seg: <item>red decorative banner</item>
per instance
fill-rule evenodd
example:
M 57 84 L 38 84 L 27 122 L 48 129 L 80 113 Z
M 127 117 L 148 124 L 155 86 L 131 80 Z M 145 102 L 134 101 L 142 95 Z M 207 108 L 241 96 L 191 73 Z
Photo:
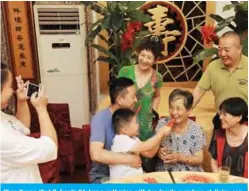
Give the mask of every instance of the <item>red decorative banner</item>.
M 35 78 L 35 76 L 33 68 L 33 63 L 31 47 L 30 35 L 28 19 L 27 8 L 27 2 L 21 1 L 14 1 L 12 2 L 5 2 L 7 5 L 6 16 L 7 22 L 9 25 L 9 35 L 10 39 L 9 40 L 12 57 L 12 65 L 16 75 L 20 75 L 25 79 L 31 79 Z

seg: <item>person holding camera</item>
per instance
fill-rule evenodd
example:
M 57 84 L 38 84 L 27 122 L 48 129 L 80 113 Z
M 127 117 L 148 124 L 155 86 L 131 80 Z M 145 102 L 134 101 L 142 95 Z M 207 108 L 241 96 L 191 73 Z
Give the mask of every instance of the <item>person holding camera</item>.
M 44 87 L 41 91 L 33 93 L 30 99 L 32 104 L 37 111 L 40 125 L 41 137 L 37 139 L 35 138 L 29 137 L 31 120 L 29 108 L 27 102 L 27 89 L 26 87 L 27 83 L 24 83 L 21 76 L 16 77 L 17 87 L 16 93 L 17 99 L 17 111 L 16 116 L 9 115 L 1 111 L 0 137 L 1 143 L 1 148 L 0 152 L 1 160 L 1 176 L 0 183 L 42 183 L 42 181 L 38 166 L 38 163 L 42 163 L 57 159 L 57 153 L 58 147 L 56 131 L 50 119 L 47 109 L 48 98 L 44 96 Z M 12 87 L 13 77 L 6 65 L 1 63 L 1 110 L 5 109 L 8 105 L 8 102 L 14 92 Z

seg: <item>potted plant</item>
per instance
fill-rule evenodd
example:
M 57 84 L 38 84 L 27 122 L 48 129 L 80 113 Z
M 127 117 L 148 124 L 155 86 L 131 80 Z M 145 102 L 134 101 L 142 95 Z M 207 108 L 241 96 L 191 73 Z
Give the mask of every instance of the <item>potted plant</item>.
M 215 27 L 209 26 L 205 26 L 201 27 L 201 33 L 205 44 L 209 44 L 212 43 L 217 46 L 219 37 L 218 38 L 217 32 L 221 31 L 223 29 L 228 26 L 231 30 L 233 30 L 239 34 L 241 36 L 243 44 L 242 43 L 243 48 L 242 51 L 244 55 L 248 55 L 248 2 L 246 1 L 240 2 L 240 3 L 236 1 L 231 1 L 231 4 L 226 5 L 223 7 L 223 11 L 228 11 L 226 10 L 234 9 L 235 13 L 235 15 L 224 19 L 220 15 L 212 14 L 209 16 L 216 21 L 217 21 L 217 25 Z M 218 52 L 217 47 L 212 47 L 210 48 L 206 48 L 202 50 L 199 52 L 195 53 L 194 58 L 194 62 L 198 63 L 196 62 L 202 61 L 206 58 L 210 57 L 214 58 L 214 59 L 218 57 Z M 234 21 L 235 25 L 233 23 Z
M 81 2 L 93 10 L 102 15 L 103 17 L 91 25 L 90 30 L 87 35 L 86 42 L 91 47 L 96 49 L 104 54 L 106 56 L 99 56 L 95 61 L 101 61 L 110 64 L 111 69 L 110 76 L 111 78 L 115 77 L 122 66 L 127 65 L 134 64 L 136 61 L 135 51 L 141 40 L 145 36 L 150 33 L 143 27 L 143 23 L 150 21 L 150 17 L 142 12 L 138 8 L 144 4 L 144 2 L 138 1 L 116 1 L 106 2 L 106 6 L 102 6 L 96 2 L 92 1 L 93 2 Z M 94 44 L 94 40 L 97 36 L 101 39 L 106 43 L 108 48 L 106 48 L 98 44 Z M 104 30 L 107 31 L 108 37 L 103 36 L 100 32 Z

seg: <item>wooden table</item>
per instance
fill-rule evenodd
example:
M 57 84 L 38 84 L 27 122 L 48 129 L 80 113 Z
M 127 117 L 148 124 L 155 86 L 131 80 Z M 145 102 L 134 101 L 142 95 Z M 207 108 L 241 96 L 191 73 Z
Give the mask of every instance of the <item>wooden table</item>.
M 109 183 L 147 183 L 143 181 L 146 178 L 151 177 L 155 178 L 158 183 L 173 183 L 170 177 L 168 172 L 155 172 L 151 173 L 147 173 L 142 175 L 136 176 L 127 177 L 118 179 L 115 179 L 108 182 Z M 181 172 L 172 172 L 172 174 L 174 178 L 176 183 L 185 183 L 181 181 L 185 178 L 183 177 L 185 177 L 189 175 L 199 175 L 210 178 L 211 179 L 215 182 L 213 183 L 220 183 L 218 175 L 218 173 L 198 172 L 189 172 L 183 171 Z M 229 183 L 248 183 L 248 179 L 240 177 L 230 175 L 228 184 Z

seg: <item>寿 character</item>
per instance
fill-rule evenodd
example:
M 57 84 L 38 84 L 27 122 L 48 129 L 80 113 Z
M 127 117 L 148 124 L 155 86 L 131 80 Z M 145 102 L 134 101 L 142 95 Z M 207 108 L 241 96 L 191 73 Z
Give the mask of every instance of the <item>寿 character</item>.
M 167 56 L 168 54 L 168 43 L 176 40 L 176 36 L 180 36 L 182 33 L 178 30 L 167 30 L 167 26 L 171 24 L 174 24 L 175 22 L 174 20 L 168 17 L 168 8 L 160 5 L 158 5 L 156 6 L 158 7 L 149 9 L 148 12 L 152 14 L 154 16 L 150 17 L 154 20 L 143 25 L 147 27 L 148 27 L 148 31 L 154 35 L 159 36 L 163 36 L 164 38 L 162 39 L 164 44 L 164 51 L 160 53 L 162 53 L 162 55 Z

